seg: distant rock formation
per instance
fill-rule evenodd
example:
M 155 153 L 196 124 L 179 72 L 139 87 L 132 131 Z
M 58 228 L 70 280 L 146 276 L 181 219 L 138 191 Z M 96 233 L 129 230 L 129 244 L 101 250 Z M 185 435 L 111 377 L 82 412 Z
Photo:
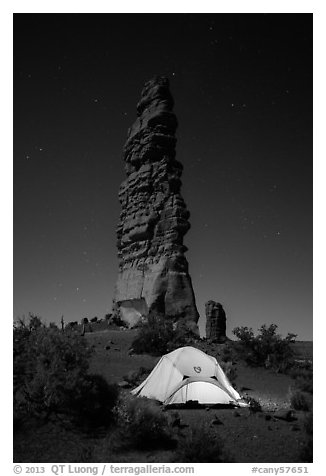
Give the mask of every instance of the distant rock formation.
M 128 138 L 124 148 L 124 159 L 127 178 L 121 185 L 119 195 L 122 209 L 117 230 L 117 241 L 119 264 L 119 270 L 114 299 L 114 313 L 132 325 L 142 316 L 146 315 L 151 311 L 157 311 L 179 323 L 184 323 L 197 333 L 198 314 L 187 261 L 184 255 L 187 249 L 183 242 L 183 237 L 190 228 L 188 211 L 180 193 L 183 165 L 175 159 L 175 154 L 177 119 L 172 111 L 174 102 L 170 92 L 168 79 L 164 77 L 156 77 L 145 84 L 137 109 L 137 118 L 128 132 Z
M 211 300 L 205 304 L 206 324 L 206 338 L 213 341 L 220 342 L 225 342 L 226 338 L 226 315 L 224 310 L 221 304 Z

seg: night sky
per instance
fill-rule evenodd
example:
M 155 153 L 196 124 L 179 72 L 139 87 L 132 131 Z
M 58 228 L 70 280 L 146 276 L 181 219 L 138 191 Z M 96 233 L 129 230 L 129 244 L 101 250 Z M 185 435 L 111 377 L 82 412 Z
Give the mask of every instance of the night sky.
M 177 157 L 184 165 L 182 194 L 190 212 L 191 229 L 186 236 L 187 255 L 202 327 L 205 301 L 212 299 L 221 302 L 226 310 L 228 335 L 237 324 L 256 328 L 263 324 L 277 323 L 281 333 L 296 332 L 299 339 L 312 339 L 312 14 L 14 14 L 14 319 L 32 312 L 42 316 L 46 322 L 58 322 L 63 314 L 66 322 L 94 316 L 102 317 L 110 311 L 118 267 L 115 230 L 120 212 L 118 189 L 125 177 L 122 152 L 128 129 L 136 118 L 136 107 L 144 82 L 157 74 L 169 76 L 179 126 L 177 133 Z

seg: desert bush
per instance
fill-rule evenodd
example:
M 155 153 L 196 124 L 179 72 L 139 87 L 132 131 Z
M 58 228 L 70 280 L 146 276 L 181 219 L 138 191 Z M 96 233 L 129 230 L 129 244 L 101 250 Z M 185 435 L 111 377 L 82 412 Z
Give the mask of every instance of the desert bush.
M 297 377 L 295 380 L 295 387 L 303 392 L 306 392 L 312 394 L 313 392 L 313 378 L 312 374 L 309 376 L 305 375 Z
M 25 329 L 14 330 L 14 367 L 15 395 L 20 397 L 20 402 L 25 408 L 28 413 L 39 414 L 62 410 L 69 405 L 69 401 L 86 374 L 88 367 L 89 350 L 83 340 L 74 336 L 68 336 L 52 328 L 40 327 L 26 335 Z
M 30 331 L 24 320 L 20 319 L 20 320 L 14 323 L 13 336 L 13 387 L 14 401 L 17 394 L 22 386 L 23 382 L 22 380 L 25 375 L 27 371 L 27 362 L 26 355 L 28 351 L 28 340 L 30 335 Z
M 40 317 L 32 313 L 29 313 L 29 328 L 31 331 L 36 330 L 44 326 Z
M 231 347 L 228 345 L 224 345 L 219 349 L 218 356 L 218 361 L 227 362 L 233 361 L 236 359 L 237 355 L 236 351 Z
M 290 394 L 290 403 L 292 408 L 296 410 L 308 411 L 312 409 L 312 399 L 311 395 L 308 394 L 300 391 L 299 390 L 291 389 Z
M 312 365 L 310 364 L 304 366 L 296 365 L 289 371 L 289 375 L 295 380 L 295 385 L 294 383 L 295 388 L 301 391 L 306 392 L 312 394 L 313 392 L 313 374 Z
M 312 463 L 313 461 L 313 441 L 312 437 L 308 437 L 302 447 L 300 451 L 300 461 L 303 462 Z
M 234 388 L 235 386 L 236 388 L 237 369 L 232 361 L 228 361 L 228 362 L 223 361 L 219 363 L 224 372 L 226 376 Z
M 140 384 L 150 373 L 151 371 L 152 370 L 141 366 L 138 370 L 132 371 L 131 371 L 127 374 L 123 376 L 123 380 L 127 382 L 132 386 L 136 386 Z
M 117 435 L 118 431 L 110 431 L 105 438 L 98 439 L 94 447 L 92 454 L 93 462 L 100 463 L 106 463 L 110 460 L 110 463 L 133 463 L 135 460 L 135 455 L 134 451 L 126 451 L 126 448 L 119 450 L 118 439 Z
M 166 318 L 161 314 L 151 312 L 146 321 L 139 326 L 137 334 L 132 344 L 133 351 L 138 354 L 147 353 L 154 355 L 162 355 L 188 343 L 194 337 L 192 333 L 182 328 L 174 328 L 172 320 Z
M 307 463 L 313 462 L 313 413 L 309 412 L 306 416 L 304 420 L 304 427 L 306 435 L 306 438 L 300 450 L 299 456 L 299 460 L 302 462 L 309 462 Z
M 308 360 L 299 360 L 301 361 L 296 360 L 294 365 L 293 366 L 289 371 L 289 375 L 295 378 L 299 375 L 306 371 L 311 372 L 313 371 L 313 365 L 312 361 Z
M 117 385 L 111 385 L 100 375 L 89 374 L 85 376 L 77 390 L 71 403 L 71 413 L 74 417 L 75 423 L 87 429 L 109 426 L 113 419 L 113 410 L 117 401 L 119 393 Z
M 288 333 L 286 337 L 282 338 L 276 331 L 278 326 L 275 324 L 261 326 L 256 337 L 251 327 L 237 327 L 233 329 L 233 333 L 239 340 L 238 351 L 240 355 L 249 365 L 264 366 L 272 369 L 278 372 L 284 372 L 294 365 L 294 353 L 291 345 L 294 341 L 296 337 L 293 333 Z
M 177 449 L 173 458 L 173 462 L 184 463 L 223 463 L 232 462 L 230 456 L 224 451 L 224 443 L 217 435 L 213 433 L 210 427 L 206 424 L 193 428 L 191 428 L 190 433 L 187 437 L 179 441 Z
M 174 442 L 172 430 L 170 429 L 168 417 L 162 410 L 161 406 L 156 401 L 135 397 L 129 394 L 121 395 L 115 410 L 117 418 L 118 429 L 117 432 L 117 449 L 124 449 L 132 448 L 142 450 L 147 450 L 161 448 L 168 448 L 173 446 Z
M 252 397 L 248 396 L 246 397 L 244 397 L 244 399 L 249 405 L 249 409 L 251 413 L 253 413 L 262 412 L 262 408 L 260 403 L 259 402 L 259 401 Z
M 313 413 L 311 412 L 309 412 L 304 420 L 304 428 L 307 434 L 311 436 L 313 435 Z
M 21 417 L 21 415 L 47 418 L 51 415 L 63 414 L 78 421 L 92 420 L 92 426 L 101 420 L 102 423 L 107 421 L 108 414 L 115 402 L 116 393 L 101 377 L 88 375 L 89 361 L 92 351 L 83 338 L 72 333 L 61 333 L 59 329 L 42 325 L 34 327 L 21 322 L 14 326 L 14 412 Z M 99 417 L 103 411 L 103 418 Z
M 243 327 L 238 327 L 234 328 L 232 332 L 241 342 L 249 347 L 251 346 L 255 338 L 254 333 L 252 328 L 248 328 L 247 326 L 241 326 Z

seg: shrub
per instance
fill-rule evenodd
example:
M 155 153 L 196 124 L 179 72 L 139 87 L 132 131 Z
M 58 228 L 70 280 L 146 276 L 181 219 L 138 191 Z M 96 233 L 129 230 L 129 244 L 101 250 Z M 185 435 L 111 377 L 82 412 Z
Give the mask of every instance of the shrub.
M 278 372 L 284 372 L 294 365 L 294 353 L 291 345 L 294 341 L 296 336 L 289 332 L 286 337 L 282 338 L 276 331 L 278 326 L 274 323 L 269 326 L 265 325 L 261 326 L 256 337 L 254 334 L 252 328 L 244 327 L 237 327 L 233 329 L 233 334 L 240 340 L 238 350 L 241 356 L 249 365 L 264 366 L 272 369 Z
M 305 462 L 309 462 L 307 463 L 313 462 L 313 416 L 312 412 L 309 412 L 306 417 L 304 421 L 304 427 L 306 434 L 306 439 L 300 451 L 299 458 L 300 456 L 300 461 Z
M 34 414 L 57 412 L 66 409 L 72 397 L 88 370 L 88 359 L 91 353 L 86 346 L 85 341 L 78 336 L 66 335 L 53 328 L 40 327 L 27 335 L 19 331 L 14 331 L 14 379 L 16 383 L 15 394 L 19 393 L 23 403 L 26 407 L 27 412 Z
M 31 313 L 29 313 L 29 328 L 32 332 L 32 330 L 36 330 L 42 327 L 44 327 L 44 325 L 42 322 L 40 317 Z
M 181 326 L 175 328 L 172 320 L 165 317 L 163 314 L 151 312 L 146 321 L 140 324 L 136 337 L 132 343 L 132 348 L 136 354 L 147 353 L 154 355 L 161 355 L 171 351 L 179 347 L 190 343 L 195 337 L 193 333 Z
M 132 371 L 131 371 L 123 377 L 123 380 L 127 382 L 132 386 L 136 386 L 138 385 L 150 374 L 151 370 L 141 366 L 138 370 Z
M 262 408 L 260 403 L 259 402 L 259 401 L 252 397 L 248 397 L 250 396 L 244 398 L 244 399 L 248 404 L 249 402 L 249 409 L 251 413 L 253 413 L 262 412 Z
M 119 402 L 116 407 L 116 411 L 118 427 L 117 449 L 125 449 L 132 448 L 142 450 L 146 450 L 160 448 L 168 448 L 174 445 L 173 433 L 170 428 L 168 418 L 166 414 L 162 412 L 162 409 L 157 402 L 143 398 L 134 397 L 129 394 L 121 395 Z
M 302 361 L 296 361 L 295 363 L 289 371 L 288 373 L 292 378 L 296 378 L 296 377 L 301 375 L 306 372 L 312 372 L 313 370 L 313 366 L 312 361 L 306 360 Z
M 242 343 L 246 345 L 251 346 L 253 341 L 255 338 L 254 333 L 252 328 L 249 328 L 245 326 L 241 326 L 243 327 L 237 327 L 233 329 L 233 333 Z
M 299 390 L 312 394 L 313 392 L 313 378 L 311 373 L 311 376 L 301 376 L 296 378 L 295 383 L 295 387 Z
M 310 366 L 295 366 L 289 373 L 292 378 L 295 379 L 295 384 L 294 384 L 296 389 L 312 394 L 313 392 L 313 376 L 312 365 L 308 365 Z
M 119 393 L 117 385 L 109 385 L 105 379 L 100 375 L 90 374 L 92 375 L 86 375 L 77 390 L 77 392 L 71 403 L 71 411 L 76 423 L 88 429 L 104 426 L 105 427 L 109 426 L 113 419 L 113 409 L 117 401 Z
M 223 347 L 219 350 L 218 357 L 218 361 L 227 362 L 234 361 L 236 357 L 236 352 L 231 347 L 227 345 L 223 345 Z
M 172 321 L 166 320 L 163 316 L 159 315 L 155 316 L 151 313 L 148 317 L 147 321 L 141 324 L 138 330 L 136 337 L 132 343 L 132 347 L 135 353 L 141 354 L 142 353 L 149 353 L 155 355 L 160 355 L 167 352 L 168 343 L 173 339 L 173 328 Z
M 98 439 L 94 447 L 92 454 L 92 461 L 98 463 L 106 463 L 110 460 L 110 463 L 133 463 L 135 460 L 135 454 L 133 451 L 129 452 L 124 449 L 120 451 L 117 444 L 117 431 L 109 432 L 105 438 Z
M 313 435 L 313 413 L 311 412 L 309 412 L 306 417 L 304 421 L 304 428 L 307 434 L 311 436 Z
M 27 366 L 28 364 L 27 357 L 28 349 L 29 351 L 28 341 L 30 334 L 29 327 L 25 324 L 24 320 L 20 320 L 14 324 L 13 337 L 13 385 L 14 405 L 18 393 L 23 386 L 23 380 L 27 371 Z M 18 411 L 17 406 L 14 406 L 14 410 Z
M 226 376 L 234 388 L 236 386 L 237 370 L 233 362 L 223 362 L 223 360 L 220 364 Z
M 116 399 L 116 390 L 109 386 L 101 377 L 88 375 L 89 361 L 92 351 L 87 345 L 85 340 L 78 335 L 71 333 L 62 333 L 59 329 L 42 325 L 33 327 L 21 321 L 14 326 L 14 410 L 17 417 L 31 416 L 48 418 L 52 414 L 56 415 L 63 414 L 76 421 L 91 422 L 91 426 L 107 423 L 109 418 L 109 414 Z
M 305 442 L 300 452 L 300 458 L 301 462 L 313 463 L 313 439 L 310 437 L 308 437 Z
M 191 429 L 189 435 L 184 439 L 179 441 L 177 450 L 173 459 L 174 462 L 183 463 L 217 463 L 221 462 L 226 463 L 231 461 L 230 457 L 225 453 L 223 441 L 216 435 L 212 431 L 208 425 L 203 425 Z
M 296 410 L 308 411 L 311 410 L 312 406 L 312 398 L 309 394 L 296 390 L 291 390 L 290 395 L 290 399 L 291 407 Z

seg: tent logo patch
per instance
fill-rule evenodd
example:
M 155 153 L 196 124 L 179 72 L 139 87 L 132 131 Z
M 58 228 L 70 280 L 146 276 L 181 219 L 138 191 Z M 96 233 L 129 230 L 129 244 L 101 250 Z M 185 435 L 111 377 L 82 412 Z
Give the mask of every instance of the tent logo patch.
M 196 373 L 200 373 L 202 369 L 201 368 L 200 366 L 195 366 L 193 367 Z

